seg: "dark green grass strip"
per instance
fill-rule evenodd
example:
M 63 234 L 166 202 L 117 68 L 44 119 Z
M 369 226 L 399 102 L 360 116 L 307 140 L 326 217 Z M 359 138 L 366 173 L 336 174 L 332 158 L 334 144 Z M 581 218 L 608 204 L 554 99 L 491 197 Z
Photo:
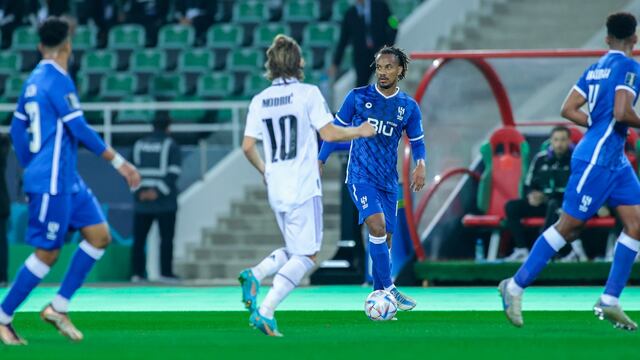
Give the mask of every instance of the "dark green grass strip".
M 397 321 L 374 323 L 365 318 L 363 312 L 281 312 L 276 315 L 285 338 L 269 338 L 248 327 L 248 313 L 236 312 L 94 313 L 73 313 L 74 322 L 84 331 L 86 340 L 75 345 L 61 337 L 48 325 L 41 322 L 36 313 L 19 313 L 14 322 L 16 328 L 31 344 L 21 348 L 0 347 L 0 359 L 202 359 L 364 359 L 530 359 L 543 360 L 559 358 L 572 359 L 600 359 L 637 358 L 639 353 L 640 333 L 629 333 L 614 329 L 606 322 L 597 321 L 590 312 L 529 312 L 525 314 L 525 327 L 521 329 L 511 327 L 500 312 L 430 312 L 400 313 Z M 631 312 L 631 317 L 640 318 L 640 312 Z

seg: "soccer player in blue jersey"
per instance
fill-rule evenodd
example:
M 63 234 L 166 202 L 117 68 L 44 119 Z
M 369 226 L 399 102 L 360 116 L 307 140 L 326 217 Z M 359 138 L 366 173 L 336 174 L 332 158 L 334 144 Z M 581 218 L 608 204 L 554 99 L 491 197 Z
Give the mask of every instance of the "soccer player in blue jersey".
M 28 197 L 29 218 L 26 242 L 35 247 L 34 253 L 30 255 L 18 272 L 13 284 L 0 305 L 0 340 L 7 345 L 21 345 L 26 343 L 12 328 L 12 318 L 17 308 L 46 275 L 58 257 L 68 230 L 79 230 L 84 240 L 78 246 L 57 294 L 41 313 L 41 318 L 52 325 L 63 335 L 75 341 L 83 340 L 83 335 L 70 320 L 67 314 L 70 299 L 80 287 L 96 261 L 100 259 L 111 240 L 107 224 L 96 199 L 79 175 L 76 168 L 78 145 L 82 144 L 93 153 L 110 162 L 125 179 L 131 188 L 138 187 L 140 179 L 137 170 L 120 155 L 105 144 L 102 140 L 86 123 L 79 103 L 75 86 L 67 71 L 68 61 L 71 54 L 70 24 L 60 18 L 52 17 L 44 21 L 38 31 L 40 39 L 39 49 L 43 58 L 25 82 L 11 125 L 11 135 L 18 161 L 24 169 L 24 190 Z
M 619 304 L 619 298 L 629 278 L 634 261 L 640 248 L 640 182 L 624 153 L 624 148 L 628 127 L 640 127 L 640 118 L 633 109 L 640 89 L 640 64 L 631 57 L 632 50 L 637 41 L 635 17 L 628 13 L 614 13 L 607 18 L 606 25 L 608 33 L 606 39 L 610 51 L 587 69 L 570 92 L 562 107 L 562 116 L 581 126 L 588 128 L 584 137 L 573 152 L 570 177 L 567 185 L 563 203 L 563 212 L 557 223 L 545 230 L 537 240 L 528 258 L 513 277 L 502 281 L 499 288 L 507 318 L 514 326 L 523 327 L 521 308 L 523 290 L 531 284 L 550 259 L 568 242 L 575 240 L 586 222 L 606 203 L 616 209 L 624 227 L 617 241 L 612 265 L 604 291 L 594 306 L 594 312 L 600 320 L 608 319 L 616 327 L 628 330 L 636 330 L 638 325 L 625 314 Z M 581 109 L 586 103 L 588 112 Z
M 398 88 L 398 82 L 404 78 L 408 68 L 409 58 L 403 51 L 395 47 L 385 46 L 375 56 L 374 63 L 377 82 L 368 86 L 356 88 L 349 92 L 336 116 L 335 123 L 344 126 L 358 126 L 364 122 L 369 122 L 376 130 L 376 135 L 372 137 L 352 140 L 350 150 L 346 181 L 351 197 L 359 212 L 359 222 L 367 224 L 369 231 L 369 250 L 372 261 L 374 285 L 375 290 L 384 289 L 394 295 L 401 310 L 412 310 L 416 305 L 414 300 L 398 291 L 393 282 L 391 275 L 390 250 L 397 217 L 397 193 L 398 187 L 397 158 L 398 144 L 404 130 L 410 140 L 413 157 L 417 164 L 413 172 L 411 187 L 415 192 L 421 190 L 425 182 L 425 161 L 426 153 L 420 108 L 415 100 Z M 337 144 L 324 142 L 319 155 L 321 167 Z

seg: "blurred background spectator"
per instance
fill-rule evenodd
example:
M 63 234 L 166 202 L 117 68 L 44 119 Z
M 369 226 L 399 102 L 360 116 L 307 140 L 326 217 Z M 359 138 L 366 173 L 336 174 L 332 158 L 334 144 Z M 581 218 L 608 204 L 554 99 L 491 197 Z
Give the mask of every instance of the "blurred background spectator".
M 218 0 L 184 0 L 176 3 L 175 10 L 175 16 L 180 24 L 184 25 L 191 26 L 195 29 L 196 41 L 196 45 L 203 45 L 206 40 L 206 32 L 213 23 L 218 4 Z
M 389 7 L 385 1 L 373 0 L 357 0 L 355 4 L 349 7 L 342 21 L 339 41 L 335 49 L 332 64 L 329 69 L 329 77 L 334 77 L 341 62 L 347 46 L 352 46 L 353 54 L 353 66 L 356 72 L 356 88 L 367 85 L 374 70 L 370 65 L 373 61 L 373 57 L 377 50 L 386 45 L 394 45 L 397 32 L 397 19 L 393 16 Z

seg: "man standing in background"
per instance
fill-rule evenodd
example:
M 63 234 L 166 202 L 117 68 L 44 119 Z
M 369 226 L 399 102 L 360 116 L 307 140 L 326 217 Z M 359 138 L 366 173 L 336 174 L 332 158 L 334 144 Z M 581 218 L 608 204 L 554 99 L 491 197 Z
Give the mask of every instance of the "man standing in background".
M 152 134 L 137 141 L 133 148 L 133 163 L 138 167 L 142 178 L 140 187 L 134 194 L 135 202 L 134 213 L 134 242 L 132 252 L 132 282 L 145 281 L 146 259 L 145 247 L 148 233 L 154 221 L 157 219 L 161 238 L 160 251 L 161 281 L 174 282 L 178 280 L 173 273 L 172 265 L 173 261 L 173 242 L 177 209 L 177 179 L 181 171 L 181 155 L 179 147 L 169 134 L 170 119 L 166 115 L 155 119 L 153 123 L 154 130 Z
M 330 77 L 335 77 L 341 64 L 346 47 L 351 44 L 353 52 L 353 66 L 356 72 L 356 87 L 361 87 L 369 84 L 369 80 L 374 71 L 371 63 L 377 51 L 385 45 L 394 45 L 396 36 L 398 20 L 392 15 L 389 7 L 385 1 L 375 0 L 358 0 L 346 12 L 342 21 L 339 41 L 334 52 L 333 62 L 328 71 Z

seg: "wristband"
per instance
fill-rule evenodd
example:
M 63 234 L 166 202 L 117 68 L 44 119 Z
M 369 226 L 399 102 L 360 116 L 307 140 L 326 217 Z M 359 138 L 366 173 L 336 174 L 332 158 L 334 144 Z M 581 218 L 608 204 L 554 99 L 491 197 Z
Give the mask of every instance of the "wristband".
M 119 153 L 115 153 L 115 155 L 113 159 L 111 161 L 112 166 L 117 170 L 118 169 L 124 165 L 126 161 Z

